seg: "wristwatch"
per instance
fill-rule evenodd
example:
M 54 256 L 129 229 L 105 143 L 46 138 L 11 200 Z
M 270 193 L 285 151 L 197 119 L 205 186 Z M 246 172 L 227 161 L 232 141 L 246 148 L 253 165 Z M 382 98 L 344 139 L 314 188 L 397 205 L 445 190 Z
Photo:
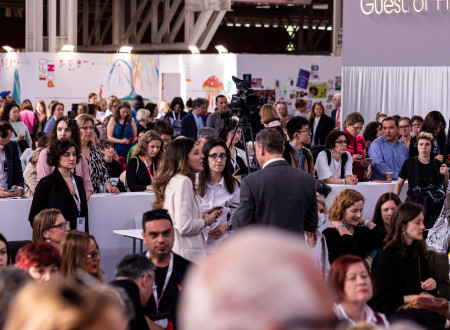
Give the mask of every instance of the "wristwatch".
M 228 229 L 226 230 L 231 231 L 232 229 L 232 223 L 230 220 L 228 223 Z

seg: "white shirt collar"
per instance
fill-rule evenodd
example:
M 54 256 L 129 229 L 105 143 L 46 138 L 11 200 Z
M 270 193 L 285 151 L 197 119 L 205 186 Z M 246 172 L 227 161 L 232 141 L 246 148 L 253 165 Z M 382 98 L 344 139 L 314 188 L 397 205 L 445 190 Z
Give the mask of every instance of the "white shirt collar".
M 263 165 L 262 169 L 263 169 L 268 165 L 271 163 L 282 160 L 285 161 L 284 158 L 274 158 L 269 160 Z
M 211 185 L 207 183 L 207 187 L 209 188 L 213 188 L 215 186 L 219 186 L 224 187 L 225 185 L 224 178 L 223 175 L 219 183 L 212 185 Z

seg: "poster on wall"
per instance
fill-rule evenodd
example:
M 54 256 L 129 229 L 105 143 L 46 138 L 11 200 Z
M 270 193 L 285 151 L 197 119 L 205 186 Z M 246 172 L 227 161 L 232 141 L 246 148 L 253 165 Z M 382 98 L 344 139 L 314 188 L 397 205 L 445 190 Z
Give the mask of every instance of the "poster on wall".
M 33 100 L 34 94 L 33 79 L 27 79 L 34 70 L 34 59 L 33 54 L 5 53 L 0 55 L 0 91 L 11 91 L 11 94 L 16 101 L 20 103 L 25 99 Z
M 298 75 L 296 86 L 303 89 L 307 89 L 310 76 L 310 72 L 303 69 L 300 69 Z
M 326 98 L 327 96 L 327 83 L 309 83 L 309 98 Z

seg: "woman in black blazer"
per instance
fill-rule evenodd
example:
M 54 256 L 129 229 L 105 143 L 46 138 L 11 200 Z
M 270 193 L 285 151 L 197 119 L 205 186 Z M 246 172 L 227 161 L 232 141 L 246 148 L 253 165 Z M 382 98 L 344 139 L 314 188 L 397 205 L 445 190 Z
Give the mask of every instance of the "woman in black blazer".
M 88 210 L 86 196 L 82 177 L 72 174 L 71 171 L 80 159 L 80 152 L 76 146 L 72 141 L 65 139 L 54 141 L 48 150 L 47 161 L 48 165 L 55 167 L 54 171 L 40 180 L 36 188 L 29 215 L 29 220 L 32 227 L 34 218 L 39 212 L 45 209 L 54 208 L 59 209 L 66 220 L 70 222 L 70 229 L 77 229 L 77 218 L 85 218 L 85 231 L 88 232 Z
M 309 119 L 312 136 L 310 147 L 317 145 L 325 145 L 325 141 L 328 134 L 334 127 L 332 119 L 328 116 L 324 114 L 324 108 L 321 102 L 315 102 L 312 107 L 311 111 L 308 118 Z
M 126 175 L 127 184 L 130 191 L 134 192 L 138 191 L 153 190 L 151 185 L 164 150 L 163 145 L 163 141 L 159 133 L 155 131 L 148 131 L 139 138 L 139 141 L 133 156 L 127 164 Z

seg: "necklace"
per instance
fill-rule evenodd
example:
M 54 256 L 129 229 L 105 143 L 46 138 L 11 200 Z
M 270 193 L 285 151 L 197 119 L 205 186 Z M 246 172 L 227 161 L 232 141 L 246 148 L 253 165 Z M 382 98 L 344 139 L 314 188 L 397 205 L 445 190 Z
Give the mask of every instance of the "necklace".
M 426 158 L 419 155 L 418 158 L 419 161 L 424 164 L 428 164 L 430 162 L 430 158 L 429 156 L 427 157 Z

